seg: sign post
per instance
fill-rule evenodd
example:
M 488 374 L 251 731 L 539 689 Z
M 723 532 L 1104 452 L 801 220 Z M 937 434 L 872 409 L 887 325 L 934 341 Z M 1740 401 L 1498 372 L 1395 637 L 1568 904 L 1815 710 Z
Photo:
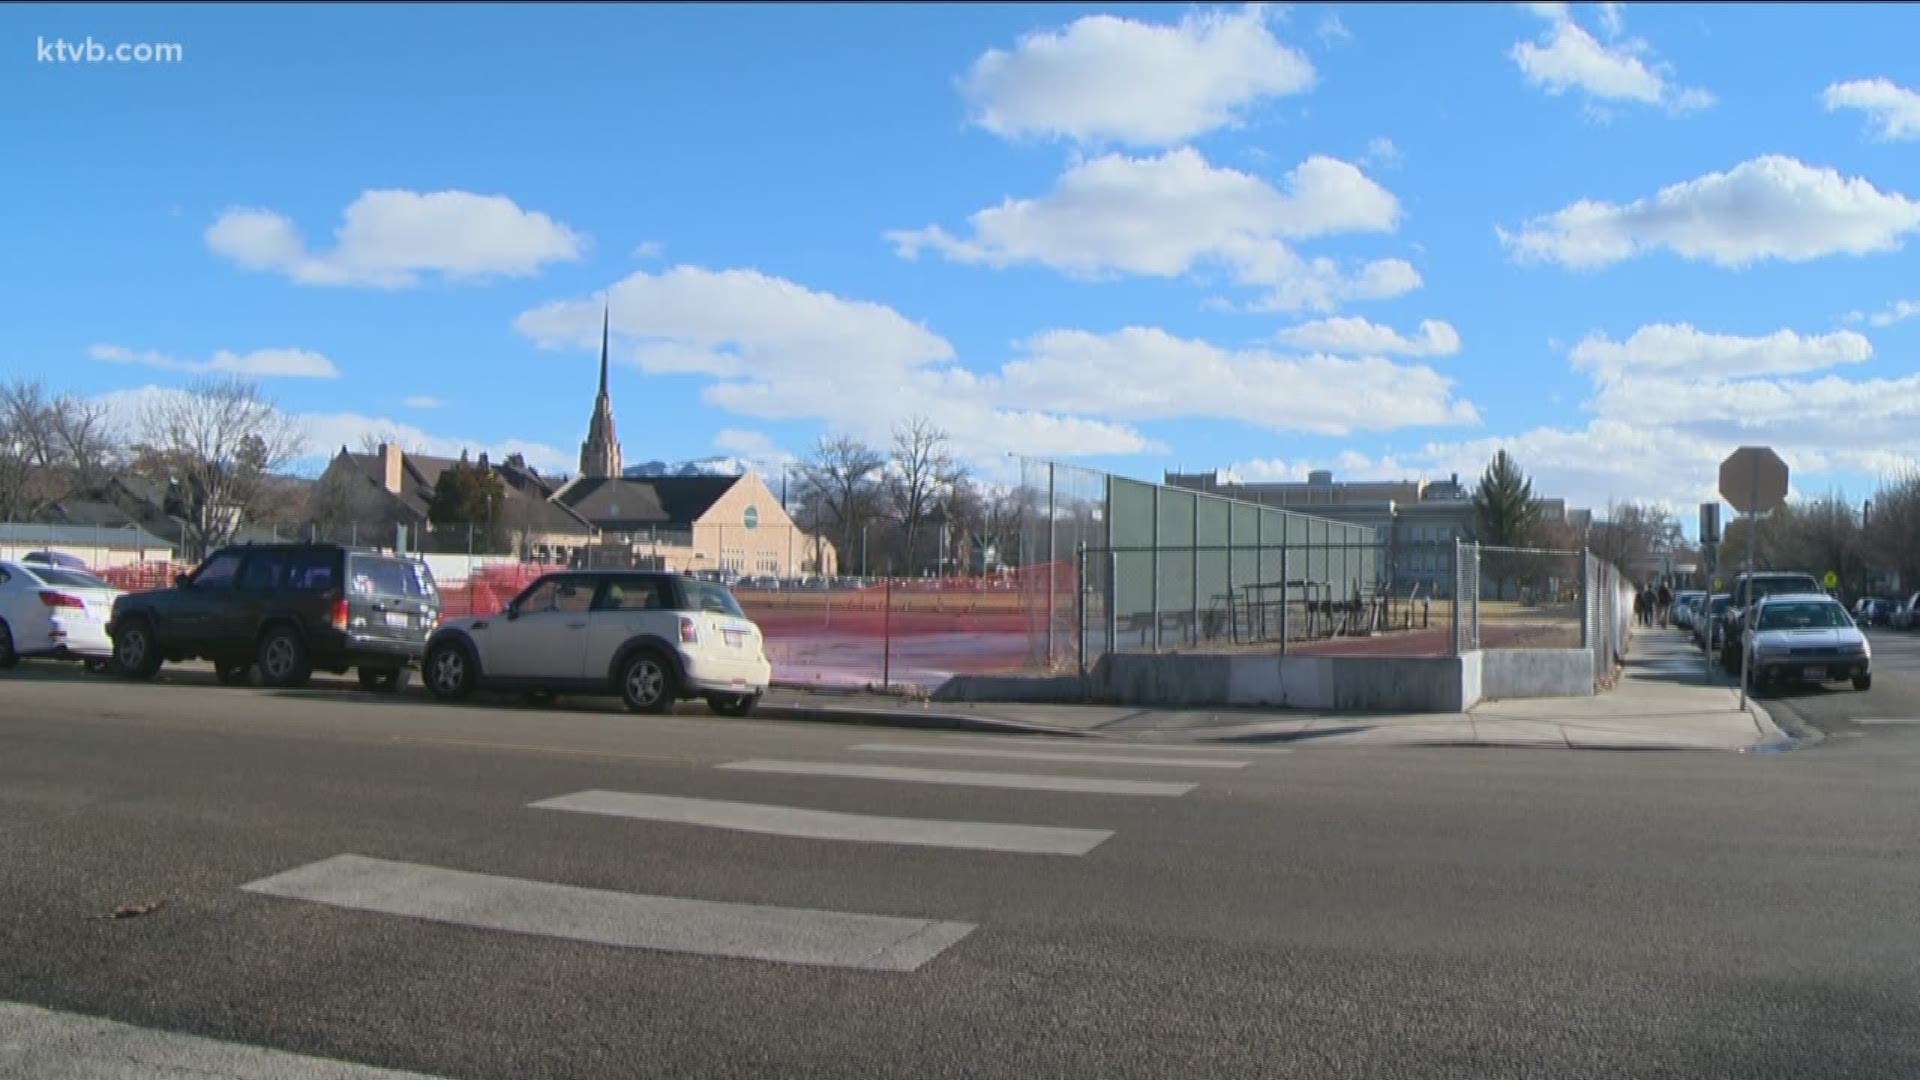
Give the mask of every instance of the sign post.
M 1747 572 L 1754 571 L 1754 550 L 1758 516 L 1775 510 L 1784 502 L 1788 485 L 1788 466 L 1772 449 L 1767 447 L 1741 447 L 1722 462 L 1719 474 L 1719 491 L 1724 500 L 1747 516 Z M 1751 673 L 1751 637 L 1756 609 L 1750 581 L 1742 616 L 1740 710 L 1746 711 Z

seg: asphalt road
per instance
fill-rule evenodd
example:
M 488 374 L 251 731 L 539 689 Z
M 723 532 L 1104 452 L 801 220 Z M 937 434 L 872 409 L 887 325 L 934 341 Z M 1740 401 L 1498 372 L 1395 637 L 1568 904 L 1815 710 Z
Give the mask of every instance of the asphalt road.
M 1096 743 L 709 718 L 637 718 L 603 707 L 451 707 L 365 695 L 338 682 L 299 693 L 224 689 L 189 674 L 148 686 L 29 667 L 0 681 L 0 1000 L 341 1061 L 460 1078 L 668 1076 L 1237 1077 L 1912 1077 L 1920 1074 L 1919 741 L 1884 731 L 1773 755 L 1485 750 L 1181 751 L 1215 766 L 1086 760 L 1148 753 Z M 773 924 L 683 936 L 710 954 L 596 943 L 608 911 L 637 897 L 683 898 L 811 913 L 857 913 L 911 926 L 925 959 L 874 971 L 894 950 L 839 952 L 838 928 L 807 922 L 827 961 L 804 964 L 727 956 Z M 837 812 L 778 824 L 826 828 L 878 814 L 909 830 L 931 819 L 1045 827 L 1092 845 L 1079 854 L 1026 852 L 806 837 L 531 807 L 585 791 Z M 1017 789 L 826 774 L 846 766 L 1067 778 L 1092 786 L 1154 784 L 1156 794 Z M 401 865 L 442 879 L 432 887 L 357 879 L 326 903 L 242 889 L 300 870 L 321 881 L 351 853 L 363 872 Z M 540 905 L 461 891 L 478 881 L 572 887 Z M 459 924 L 564 915 L 570 937 Z M 0 1031 L 0 1075 L 34 1076 L 17 1043 Z M 810 774 L 720 768 L 747 760 L 825 767 Z M 437 903 L 442 922 L 368 909 Z M 160 899 L 158 911 L 117 921 L 93 916 Z M 646 929 L 678 933 L 677 915 L 656 915 Z M 1887 677 L 1859 702 L 1901 691 Z

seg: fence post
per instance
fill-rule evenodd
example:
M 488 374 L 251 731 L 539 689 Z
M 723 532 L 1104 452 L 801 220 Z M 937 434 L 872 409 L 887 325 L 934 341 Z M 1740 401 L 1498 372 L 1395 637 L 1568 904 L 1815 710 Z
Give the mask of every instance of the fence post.
M 1108 577 L 1106 585 L 1106 638 L 1104 642 L 1104 651 L 1111 652 L 1115 649 L 1118 631 L 1117 608 L 1118 553 L 1110 548 L 1108 552 Z
M 1472 642 L 1475 649 L 1482 648 L 1480 629 L 1481 587 L 1481 545 L 1476 542 L 1473 546 L 1473 578 L 1474 596 L 1472 610 Z
M 1052 665 L 1055 654 L 1054 630 L 1056 595 L 1055 569 L 1056 553 L 1055 464 L 1049 460 L 1047 487 L 1047 540 L 1046 544 L 1047 586 L 1045 640 L 1047 663 Z M 1083 539 L 1079 544 L 1076 585 L 1077 605 L 1084 610 L 1084 600 L 1078 599 L 1084 595 L 1084 556 L 1085 544 Z M 1084 675 L 1084 611 L 1079 625 L 1082 640 L 1080 650 L 1082 674 Z
M 1461 543 L 1458 537 L 1454 538 L 1451 564 L 1453 580 L 1452 596 L 1451 638 L 1451 654 L 1457 657 L 1462 654 L 1462 639 L 1461 602 L 1462 604 Z
M 1581 614 L 1581 646 L 1591 652 L 1593 649 L 1593 635 L 1591 625 L 1593 618 L 1590 599 L 1590 551 L 1583 547 L 1581 554 L 1581 570 L 1579 592 L 1579 598 Z
M 1086 543 L 1082 540 L 1077 544 L 1076 557 L 1076 615 L 1078 671 L 1081 678 L 1085 679 L 1087 666 L 1086 617 L 1086 605 L 1085 600 L 1087 592 L 1086 571 Z M 1051 635 L 1052 629 L 1050 618 L 1048 630 L 1049 665 L 1052 660 Z M 1051 579 L 1051 563 L 1049 573 Z
M 1151 617 L 1152 651 L 1158 653 L 1161 644 L 1160 611 L 1160 576 L 1161 570 L 1159 526 L 1160 522 L 1161 488 L 1157 484 L 1153 489 L 1153 519 L 1152 530 L 1150 607 Z
M 1280 655 L 1285 656 L 1288 650 L 1289 626 L 1288 610 L 1289 606 L 1289 549 L 1283 538 L 1280 553 L 1280 596 L 1279 617 Z
M 883 593 L 883 672 L 882 687 L 883 691 L 891 686 L 890 675 L 890 647 L 891 587 L 891 573 L 888 574 Z

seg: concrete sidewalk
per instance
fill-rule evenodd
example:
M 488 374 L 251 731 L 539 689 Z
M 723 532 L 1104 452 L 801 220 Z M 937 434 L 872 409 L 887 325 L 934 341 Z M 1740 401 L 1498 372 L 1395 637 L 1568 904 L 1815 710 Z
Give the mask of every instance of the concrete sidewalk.
M 776 690 L 761 705 L 766 716 L 915 727 L 1055 735 L 1150 743 L 1280 743 L 1302 747 L 1483 746 L 1581 749 L 1744 750 L 1786 743 L 1787 738 L 1762 708 L 1749 701 L 1750 712 L 1738 711 L 1738 690 L 1710 671 L 1700 650 L 1678 629 L 1642 629 L 1636 633 L 1617 688 L 1591 697 L 1487 701 L 1463 713 L 1393 715 L 1313 713 L 1290 710 L 1227 709 L 1171 710 L 1095 705 L 929 703 L 869 694 L 828 695 Z

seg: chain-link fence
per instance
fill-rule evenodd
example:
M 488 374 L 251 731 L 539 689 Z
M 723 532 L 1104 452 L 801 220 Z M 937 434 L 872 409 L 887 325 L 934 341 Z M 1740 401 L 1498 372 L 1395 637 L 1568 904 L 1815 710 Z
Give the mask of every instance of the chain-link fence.
M 1592 651 L 1596 690 L 1611 687 L 1625 659 L 1634 619 L 1633 608 L 1634 585 L 1617 567 L 1593 557 L 1589 552 L 1585 557 L 1585 642 Z
M 1582 555 L 1581 551 L 1505 547 L 1468 544 L 1462 546 L 1463 577 L 1462 595 L 1473 598 L 1463 647 L 1486 649 L 1579 649 L 1585 640 L 1582 604 Z

